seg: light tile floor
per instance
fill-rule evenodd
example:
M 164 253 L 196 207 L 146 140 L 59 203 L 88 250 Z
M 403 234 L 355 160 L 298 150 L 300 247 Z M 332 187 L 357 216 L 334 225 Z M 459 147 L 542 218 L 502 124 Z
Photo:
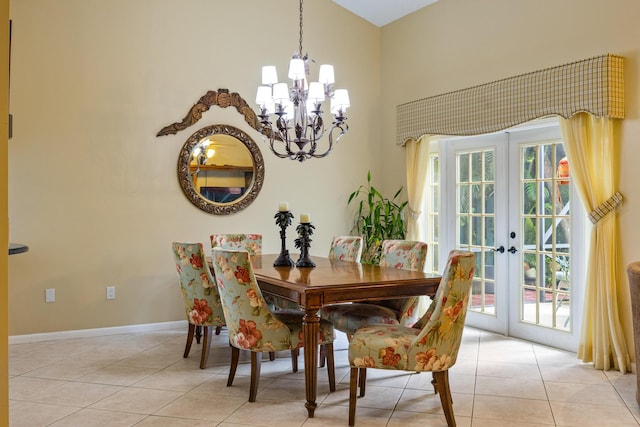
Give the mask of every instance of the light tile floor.
M 314 418 L 308 418 L 304 403 L 304 380 L 302 355 L 298 374 L 291 373 L 289 353 L 281 351 L 275 361 L 264 360 L 257 402 L 247 402 L 250 367 L 246 355 L 242 358 L 233 387 L 226 387 L 230 351 L 226 331 L 214 338 L 208 369 L 199 369 L 200 346 L 194 343 L 190 357 L 182 359 L 186 333 L 186 329 L 10 345 L 10 425 L 18 427 L 39 426 L 135 426 L 237 426 L 311 427 L 348 425 L 348 382 L 347 343 L 343 334 L 338 336 L 335 353 L 336 363 L 337 391 L 329 394 L 326 371 L 319 369 L 318 406 Z M 580 362 L 574 354 L 466 327 L 458 360 L 450 375 L 457 425 L 462 427 L 611 426 L 639 426 L 640 411 L 635 399 L 635 375 L 600 371 Z M 358 400 L 356 425 L 399 427 L 446 426 L 439 399 L 433 392 L 429 374 L 414 374 L 369 369 L 366 396 Z

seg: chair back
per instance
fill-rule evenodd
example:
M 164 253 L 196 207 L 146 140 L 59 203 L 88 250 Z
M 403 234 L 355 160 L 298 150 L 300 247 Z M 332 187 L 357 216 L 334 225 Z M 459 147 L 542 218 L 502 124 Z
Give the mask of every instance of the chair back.
M 360 262 L 363 246 L 363 240 L 361 236 L 338 236 L 333 238 L 328 257 L 331 260 L 339 260 L 349 262 Z
M 379 265 L 383 266 L 415 271 L 423 271 L 426 262 L 427 250 L 427 244 L 420 241 L 398 240 L 384 240 L 381 245 L 382 253 Z M 398 319 L 401 325 L 406 326 L 411 326 L 417 321 L 429 302 L 427 297 L 417 297 L 393 299 L 379 301 L 375 303 L 391 309 L 398 313 Z
M 193 243 L 173 242 L 172 246 L 176 268 L 183 297 L 187 319 L 192 324 L 200 326 L 225 326 L 225 320 L 219 294 L 212 274 L 206 262 L 203 243 Z
M 455 363 L 460 345 L 469 301 L 469 297 L 475 268 L 475 254 L 467 251 L 453 250 L 449 255 L 438 289 L 432 303 L 427 311 L 413 327 L 421 330 L 419 334 L 412 342 L 408 357 L 409 361 L 414 360 L 417 365 L 418 370 L 431 370 L 435 371 L 447 369 Z
M 210 236 L 212 250 L 217 247 L 222 249 L 243 250 L 247 251 L 251 255 L 258 255 L 262 253 L 262 234 L 214 234 Z
M 276 317 L 269 309 L 255 278 L 253 268 L 247 251 L 238 251 L 218 248 L 214 248 L 212 252 L 213 256 L 213 264 L 218 290 L 220 294 L 231 345 L 238 348 L 259 352 L 266 351 L 277 351 L 291 348 L 291 333 L 287 326 Z
M 400 269 L 416 271 L 423 271 L 426 262 L 427 248 L 427 244 L 420 241 L 398 240 L 383 240 L 381 247 L 382 255 L 379 265 Z

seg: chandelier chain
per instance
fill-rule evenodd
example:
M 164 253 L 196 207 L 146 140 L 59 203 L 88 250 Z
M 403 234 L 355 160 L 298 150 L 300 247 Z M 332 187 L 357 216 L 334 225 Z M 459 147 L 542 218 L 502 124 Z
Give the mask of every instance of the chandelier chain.
M 300 21 L 299 28 L 299 54 L 301 58 L 303 54 L 302 52 L 303 32 L 303 0 L 300 1 L 299 14 L 299 23 Z

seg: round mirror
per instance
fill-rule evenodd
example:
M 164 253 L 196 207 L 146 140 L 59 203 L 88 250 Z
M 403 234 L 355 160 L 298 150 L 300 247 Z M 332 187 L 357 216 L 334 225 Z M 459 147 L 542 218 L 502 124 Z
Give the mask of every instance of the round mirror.
M 264 179 L 264 162 L 258 146 L 249 135 L 239 129 L 229 125 L 212 125 L 198 130 L 187 139 L 180 152 L 178 162 L 178 177 L 182 190 L 190 201 L 198 208 L 212 214 L 225 215 L 237 212 L 249 206 L 260 192 Z

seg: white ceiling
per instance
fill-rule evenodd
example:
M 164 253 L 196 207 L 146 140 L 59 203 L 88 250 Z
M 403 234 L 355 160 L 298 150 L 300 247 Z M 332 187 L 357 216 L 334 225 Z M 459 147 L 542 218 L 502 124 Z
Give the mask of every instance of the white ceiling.
M 438 0 L 333 0 L 334 2 L 379 27 L 380 27 L 429 5 Z

